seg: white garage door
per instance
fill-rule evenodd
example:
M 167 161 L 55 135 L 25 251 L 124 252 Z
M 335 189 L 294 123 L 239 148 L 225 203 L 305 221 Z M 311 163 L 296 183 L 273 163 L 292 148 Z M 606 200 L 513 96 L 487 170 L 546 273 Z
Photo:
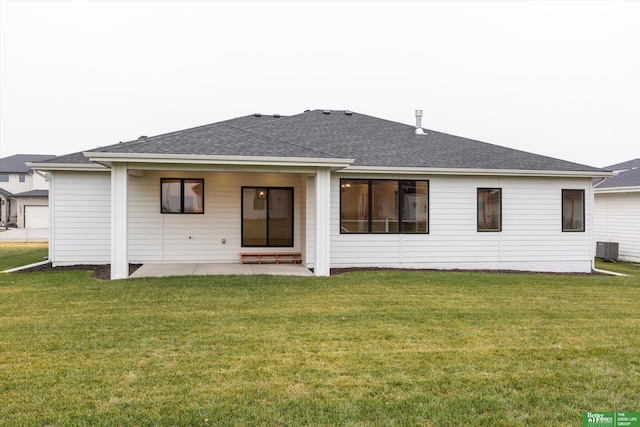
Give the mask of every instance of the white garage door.
M 25 228 L 49 228 L 49 210 L 48 206 L 25 206 Z

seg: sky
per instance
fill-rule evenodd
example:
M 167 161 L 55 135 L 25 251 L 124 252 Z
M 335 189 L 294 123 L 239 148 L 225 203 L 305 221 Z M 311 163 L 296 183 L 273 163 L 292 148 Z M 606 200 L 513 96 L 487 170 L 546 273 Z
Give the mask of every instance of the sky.
M 640 1 L 322 1 L 128 1 L 110 0 L 60 1 L 0 0 L 0 157 L 21 153 L 60 155 L 197 126 L 254 113 L 292 115 L 311 109 L 347 110 L 408 124 L 415 124 L 414 111 L 422 108 L 425 128 L 588 165 L 602 167 L 640 157 Z

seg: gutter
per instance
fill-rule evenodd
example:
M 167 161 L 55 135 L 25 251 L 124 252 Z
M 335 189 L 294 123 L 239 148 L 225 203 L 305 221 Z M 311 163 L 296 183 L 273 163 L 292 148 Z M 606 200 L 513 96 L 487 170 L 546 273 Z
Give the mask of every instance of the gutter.
M 59 171 L 106 171 L 109 169 L 103 165 L 92 163 L 26 163 L 29 167 L 37 171 L 37 170 L 52 171 L 52 170 Z
M 546 170 L 488 169 L 441 168 L 399 167 L 367 166 L 350 166 L 339 171 L 341 173 L 359 173 L 400 174 L 448 175 L 485 176 L 524 176 L 529 177 L 533 176 L 550 177 L 580 177 L 589 178 L 614 176 L 615 172 L 601 171 L 568 171 Z

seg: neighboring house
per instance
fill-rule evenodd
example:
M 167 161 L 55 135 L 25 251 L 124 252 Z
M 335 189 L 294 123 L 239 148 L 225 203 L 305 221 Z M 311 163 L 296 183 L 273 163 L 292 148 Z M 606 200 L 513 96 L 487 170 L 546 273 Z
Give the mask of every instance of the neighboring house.
M 14 225 L 18 227 L 48 228 L 48 192 L 49 184 L 46 177 L 37 173 L 25 164 L 29 162 L 40 162 L 56 157 L 52 155 L 20 154 L 0 159 L 0 225 Z
M 411 126 L 348 111 L 314 110 L 287 117 L 255 114 L 221 122 L 76 153 L 30 166 L 52 172 L 51 201 L 50 256 L 54 265 L 111 263 L 111 276 L 115 279 L 128 277 L 128 263 L 199 262 L 239 262 L 240 252 L 300 251 L 303 263 L 321 277 L 329 274 L 330 268 L 351 267 L 518 270 L 564 272 L 591 272 L 594 254 L 592 220 L 593 178 L 613 175 L 600 169 Z
M 640 262 L 640 158 L 625 162 L 609 166 L 605 169 L 616 171 L 618 175 L 601 180 L 595 184 L 595 240 L 605 242 L 618 242 L 619 259 L 629 261 Z

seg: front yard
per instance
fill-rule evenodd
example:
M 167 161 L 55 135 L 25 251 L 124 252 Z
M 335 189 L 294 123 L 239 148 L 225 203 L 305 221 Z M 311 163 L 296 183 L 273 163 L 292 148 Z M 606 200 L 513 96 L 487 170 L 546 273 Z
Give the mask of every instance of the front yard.
M 98 281 L 81 271 L 0 275 L 0 426 L 247 425 L 289 426 L 308 425 L 541 426 L 579 426 L 583 411 L 640 411 L 640 276 L 631 277 L 429 272 L 357 272 L 326 278 L 227 276 Z

